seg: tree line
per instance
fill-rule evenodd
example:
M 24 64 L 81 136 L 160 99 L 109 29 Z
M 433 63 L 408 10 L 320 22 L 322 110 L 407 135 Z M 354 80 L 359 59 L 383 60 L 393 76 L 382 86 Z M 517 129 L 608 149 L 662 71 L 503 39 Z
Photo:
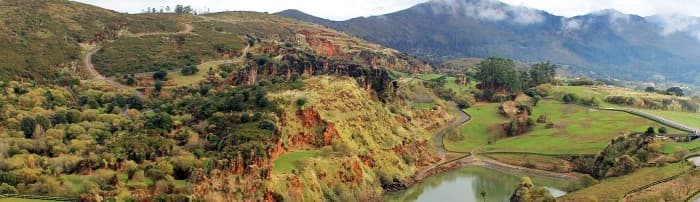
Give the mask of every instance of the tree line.
M 192 6 L 188 5 L 182 5 L 178 4 L 173 7 L 167 6 L 163 7 L 162 5 L 160 8 L 152 7 L 148 6 L 148 7 L 141 10 L 141 13 L 168 13 L 187 14 L 194 14 L 194 15 L 207 13 L 211 12 L 209 8 L 197 9 L 192 8 Z
M 539 85 L 553 82 L 556 73 L 557 65 L 547 62 L 541 62 L 530 65 L 530 67 L 526 69 L 516 69 L 514 60 L 497 57 L 490 57 L 478 64 L 475 78 L 481 82 L 480 87 L 483 90 L 482 95 L 482 99 L 491 100 L 493 99 L 493 95 L 499 93 L 512 93 L 523 92 Z

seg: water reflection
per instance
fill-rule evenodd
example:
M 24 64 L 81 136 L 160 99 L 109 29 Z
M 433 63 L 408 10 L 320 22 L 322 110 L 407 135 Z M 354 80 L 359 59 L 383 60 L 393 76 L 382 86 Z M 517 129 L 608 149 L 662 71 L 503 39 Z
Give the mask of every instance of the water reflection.
M 430 176 L 420 183 L 412 186 L 409 189 L 399 192 L 388 193 L 385 197 L 385 201 L 439 201 L 443 202 L 456 201 L 483 201 L 481 194 L 482 190 L 486 192 L 486 201 L 507 201 L 512 193 L 517 187 L 521 177 L 527 175 L 517 174 L 513 174 L 491 169 L 480 167 L 466 167 L 457 170 L 441 174 Z M 579 188 L 582 185 L 576 181 L 557 179 L 535 176 L 529 176 L 537 186 L 544 186 L 549 189 L 553 196 L 557 197 Z

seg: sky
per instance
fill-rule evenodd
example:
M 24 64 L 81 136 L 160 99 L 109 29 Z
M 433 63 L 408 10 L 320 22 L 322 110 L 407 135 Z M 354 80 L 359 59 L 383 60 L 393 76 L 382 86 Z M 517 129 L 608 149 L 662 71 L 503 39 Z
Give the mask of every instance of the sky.
M 344 20 L 355 17 L 379 15 L 398 11 L 429 0 L 75 0 L 82 2 L 122 12 L 137 13 L 150 6 L 159 9 L 168 5 L 172 7 L 177 4 L 190 5 L 194 8 L 205 10 L 209 8 L 211 12 L 240 10 L 266 12 L 274 13 L 287 9 L 297 9 L 312 15 L 333 20 Z M 700 0 L 694 0 L 501 0 L 505 3 L 544 10 L 556 15 L 571 17 L 605 9 L 615 9 L 624 13 L 645 16 L 660 14 L 664 15 L 679 14 L 693 16 L 700 16 Z

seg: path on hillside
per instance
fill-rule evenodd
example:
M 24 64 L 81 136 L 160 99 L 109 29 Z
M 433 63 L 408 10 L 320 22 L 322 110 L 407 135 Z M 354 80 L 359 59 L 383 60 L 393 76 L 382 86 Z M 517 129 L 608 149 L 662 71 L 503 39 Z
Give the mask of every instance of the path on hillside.
M 94 65 L 92 62 L 92 56 L 100 50 L 103 46 L 96 46 L 93 48 L 88 50 L 88 51 L 83 59 L 83 64 L 85 68 L 90 75 L 93 79 L 100 80 L 104 82 L 113 87 L 127 91 L 133 91 L 130 87 L 117 82 L 105 77 L 95 69 Z M 154 35 L 166 35 L 187 34 L 191 33 L 194 28 L 191 24 L 185 24 L 184 29 L 180 31 L 171 33 L 163 32 L 141 33 L 133 34 L 128 36 L 134 36 L 136 37 Z M 136 95 L 144 100 L 146 97 L 143 93 L 139 91 L 135 91 Z
M 449 125 L 446 126 L 437 132 L 434 138 L 434 146 L 441 156 L 442 159 L 444 160 L 445 153 L 447 152 L 444 146 L 443 141 L 444 135 L 449 132 L 457 128 L 463 124 L 470 120 L 471 117 L 458 107 L 454 102 L 450 102 L 449 104 L 452 109 L 458 113 L 459 118 Z
M 131 91 L 131 88 L 118 82 L 112 80 L 105 77 L 96 70 L 92 62 L 92 55 L 100 50 L 101 49 L 100 45 L 93 48 L 93 49 L 88 51 L 83 60 L 83 64 L 87 71 L 93 79 L 100 80 L 108 84 L 109 85 L 119 89 L 127 91 Z M 145 99 L 145 95 L 139 91 L 135 91 L 137 96 L 143 99 Z
M 418 181 L 424 178 L 426 174 L 439 166 L 444 164 L 447 162 L 446 155 L 447 152 L 443 144 L 443 138 L 446 133 L 460 126 L 470 120 L 470 116 L 460 109 L 458 107 L 454 102 L 450 102 L 449 107 L 457 111 L 459 118 L 454 120 L 453 122 L 439 130 L 434 137 L 434 146 L 436 150 L 440 156 L 440 161 L 439 161 L 420 171 L 414 176 L 414 180 Z M 463 158 L 469 155 L 468 152 L 465 156 L 459 157 L 456 159 Z
M 130 33 L 125 36 L 134 37 L 150 36 L 159 35 L 170 35 L 187 34 L 191 34 L 194 28 L 191 24 L 184 24 L 184 26 L 185 26 L 183 30 L 176 32 L 155 32 L 135 33 Z

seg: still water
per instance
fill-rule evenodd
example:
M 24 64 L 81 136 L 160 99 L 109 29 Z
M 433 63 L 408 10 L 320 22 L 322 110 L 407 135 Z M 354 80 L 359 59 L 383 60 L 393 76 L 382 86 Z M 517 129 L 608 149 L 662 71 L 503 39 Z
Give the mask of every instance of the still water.
M 508 201 L 511 195 L 518 185 L 522 176 L 526 176 L 530 177 L 536 186 L 543 186 L 548 189 L 554 197 L 562 196 L 569 191 L 574 191 L 582 186 L 580 182 L 566 179 L 559 179 L 519 174 L 508 173 L 492 169 L 480 167 L 465 167 L 449 172 L 431 176 L 405 190 L 398 192 L 387 193 L 385 196 L 385 201 L 434 201 L 447 202 L 458 201 L 462 202 L 467 201 L 484 201 L 480 193 L 486 190 L 486 201 Z

